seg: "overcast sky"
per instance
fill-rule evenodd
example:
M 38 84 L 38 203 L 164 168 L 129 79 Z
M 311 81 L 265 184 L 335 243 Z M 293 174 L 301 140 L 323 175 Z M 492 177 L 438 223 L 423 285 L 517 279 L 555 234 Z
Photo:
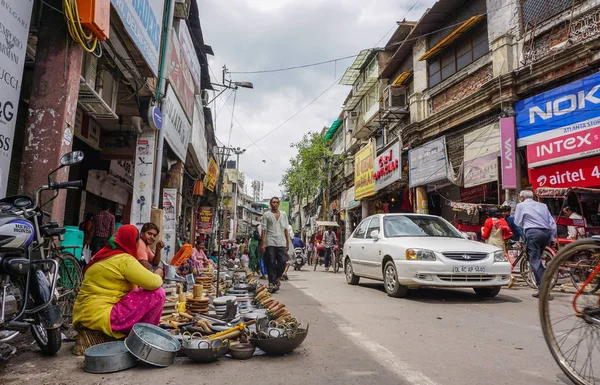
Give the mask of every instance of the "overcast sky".
M 314 63 L 357 54 L 360 50 L 371 47 L 381 40 L 378 46 L 384 45 L 392 34 L 385 34 L 406 15 L 406 20 L 417 20 L 436 0 L 379 0 L 371 2 L 355 0 L 203 0 L 198 3 L 205 42 L 213 47 L 216 56 L 208 58 L 214 75 L 213 82 L 221 83 L 222 65 L 226 65 L 231 72 L 266 70 Z M 248 149 L 240 159 L 240 168 L 246 175 L 246 192 L 251 195 L 250 180 L 264 180 L 264 198 L 279 194 L 282 189 L 279 185 L 283 173 L 289 166 L 289 159 L 296 154 L 289 144 L 299 141 L 308 131 L 319 131 L 337 119 L 350 87 L 337 84 L 292 120 L 254 145 L 250 145 L 284 122 L 335 82 L 354 59 L 347 59 L 335 63 L 283 72 L 260 74 L 231 74 L 232 81 L 252 81 L 255 89 L 238 89 L 230 145 Z M 211 105 L 216 121 L 216 135 L 221 142 L 228 143 L 234 97 L 227 91 Z

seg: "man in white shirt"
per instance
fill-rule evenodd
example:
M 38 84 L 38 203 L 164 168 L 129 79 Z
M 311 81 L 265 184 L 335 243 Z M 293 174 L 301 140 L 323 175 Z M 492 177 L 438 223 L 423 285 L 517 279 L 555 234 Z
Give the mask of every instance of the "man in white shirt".
M 273 197 L 270 201 L 271 210 L 264 213 L 261 219 L 261 250 L 265 257 L 265 261 L 267 268 L 269 283 L 269 291 L 274 292 L 278 290 L 280 284 L 279 280 L 285 269 L 288 257 L 287 253 L 290 246 L 290 240 L 288 232 L 289 222 L 286 213 L 278 209 L 280 202 L 279 197 Z
M 574 220 L 574 224 L 579 224 L 579 226 L 567 226 L 568 234 L 568 238 L 566 239 L 574 240 L 582 238 L 585 238 L 585 227 L 584 229 L 585 224 L 581 215 L 577 214 L 570 206 L 566 206 L 563 210 L 563 213 L 570 219 Z
M 323 244 L 325 248 L 325 270 L 328 271 L 332 260 L 332 255 L 333 249 L 337 242 L 337 238 L 335 233 L 328 226 L 323 234 Z

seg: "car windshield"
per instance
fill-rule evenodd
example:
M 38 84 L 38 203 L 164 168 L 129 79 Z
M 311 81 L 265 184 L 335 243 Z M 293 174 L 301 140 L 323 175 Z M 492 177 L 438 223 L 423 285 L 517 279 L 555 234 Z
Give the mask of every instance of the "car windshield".
M 440 237 L 463 238 L 459 232 L 442 219 L 434 217 L 424 216 L 415 216 L 393 215 L 384 217 L 384 231 L 386 237 Z

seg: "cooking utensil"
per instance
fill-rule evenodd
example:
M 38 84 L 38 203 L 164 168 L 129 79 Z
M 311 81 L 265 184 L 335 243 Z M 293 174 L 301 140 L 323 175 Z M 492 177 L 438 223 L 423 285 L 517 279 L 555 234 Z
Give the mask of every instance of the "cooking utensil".
M 125 341 L 125 346 L 129 352 L 139 359 L 149 364 L 160 367 L 166 367 L 173 364 L 181 345 L 179 341 L 169 333 L 160 328 L 150 324 L 144 323 L 139 323 L 134 325 L 129 335 Z
M 85 351 L 84 368 L 85 372 L 100 374 L 107 373 L 111 373 L 132 368 L 138 364 L 138 360 L 127 349 L 123 341 L 115 341 L 92 346 Z
M 254 345 L 247 343 L 239 343 L 241 344 L 231 345 L 229 349 L 229 352 L 232 358 L 241 360 L 245 360 L 251 358 L 254 354 L 256 348 Z
M 295 338 L 290 338 L 286 336 L 275 338 L 268 338 L 264 339 L 250 338 L 250 342 L 257 347 L 262 350 L 266 353 L 272 355 L 281 355 L 286 354 L 291 352 L 299 346 L 300 346 L 305 339 L 309 331 L 304 330 L 300 331 L 300 330 L 296 332 Z
M 227 341 L 214 340 L 214 341 L 199 340 L 198 348 L 188 347 L 184 339 L 182 350 L 186 355 L 189 358 L 197 362 L 206 363 L 213 362 L 217 360 L 229 351 L 229 342 Z

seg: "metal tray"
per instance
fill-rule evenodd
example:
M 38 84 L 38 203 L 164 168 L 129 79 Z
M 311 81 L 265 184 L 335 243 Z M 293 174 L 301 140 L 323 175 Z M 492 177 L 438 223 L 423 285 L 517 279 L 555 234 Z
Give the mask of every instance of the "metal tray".
M 111 373 L 132 368 L 138 364 L 138 360 L 127 349 L 123 341 L 114 341 L 95 345 L 85 350 L 84 369 L 86 372 L 98 374 Z

